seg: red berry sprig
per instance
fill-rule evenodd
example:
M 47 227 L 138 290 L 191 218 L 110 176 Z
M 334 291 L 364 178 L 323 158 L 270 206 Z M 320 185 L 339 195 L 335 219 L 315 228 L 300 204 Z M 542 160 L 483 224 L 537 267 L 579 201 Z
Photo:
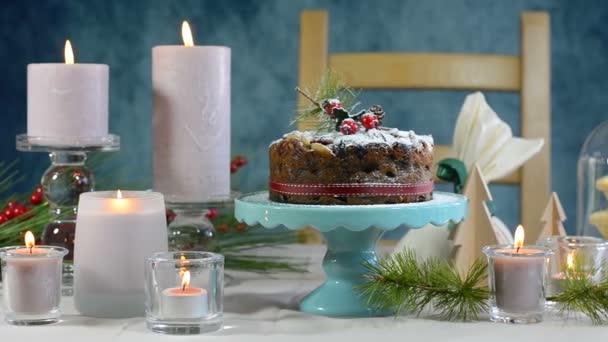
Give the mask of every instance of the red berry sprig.
M 205 215 L 206 218 L 210 220 L 218 216 L 219 215 L 219 211 L 218 210 L 214 208 L 210 208 Z
M 3 211 L 0 214 L 0 224 L 4 223 L 14 218 L 20 217 L 31 209 L 21 204 L 16 201 L 9 201 Z
M 172 222 L 173 222 L 177 215 L 176 214 L 172 209 L 166 209 L 166 214 L 165 212 L 166 218 L 167 225 L 168 225 Z
M 30 199 L 30 203 L 33 205 L 38 205 L 42 203 L 43 201 L 43 194 L 44 196 L 43 190 L 41 186 L 37 186 L 32 194 L 31 193 Z
M 361 122 L 362 126 L 366 128 L 368 130 L 372 129 L 376 129 L 379 125 L 379 121 L 377 116 L 370 112 L 363 114 L 361 118 Z
M 352 119 L 348 118 L 349 119 L 344 119 L 340 125 L 340 131 L 345 135 L 351 135 L 356 133 L 358 129 L 358 126 L 356 122 Z
M 243 156 L 237 156 L 231 161 L 230 166 L 230 172 L 232 173 L 236 173 L 240 168 L 244 166 L 248 163 L 247 159 Z

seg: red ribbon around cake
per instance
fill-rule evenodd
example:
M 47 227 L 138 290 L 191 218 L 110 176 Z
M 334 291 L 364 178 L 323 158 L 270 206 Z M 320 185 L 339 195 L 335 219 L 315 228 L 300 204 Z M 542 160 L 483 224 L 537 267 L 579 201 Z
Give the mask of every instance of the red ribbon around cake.
M 428 194 L 434 190 L 434 181 L 427 182 L 404 184 L 382 183 L 352 184 L 348 183 L 344 184 L 301 184 L 283 183 L 272 181 L 270 183 L 270 189 L 275 192 L 288 195 L 319 196 L 396 196 Z

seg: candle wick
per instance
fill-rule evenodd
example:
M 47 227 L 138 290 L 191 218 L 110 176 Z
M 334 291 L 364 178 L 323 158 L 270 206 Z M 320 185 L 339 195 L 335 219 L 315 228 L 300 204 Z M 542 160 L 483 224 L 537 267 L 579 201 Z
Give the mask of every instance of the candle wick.
M 32 253 L 33 246 L 30 246 L 29 249 L 29 254 L 33 254 Z
M 186 287 L 186 285 L 185 283 L 182 287 L 182 291 L 184 292 Z
M 521 247 L 518 246 L 516 250 L 516 254 L 518 254 Z

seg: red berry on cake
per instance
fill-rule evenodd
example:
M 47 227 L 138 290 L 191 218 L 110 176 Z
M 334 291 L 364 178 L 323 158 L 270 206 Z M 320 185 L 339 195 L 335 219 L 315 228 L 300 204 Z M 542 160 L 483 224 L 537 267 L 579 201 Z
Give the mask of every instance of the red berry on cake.
M 372 113 L 365 113 L 361 118 L 361 123 L 363 127 L 364 127 L 368 130 L 377 128 L 379 125 L 379 121 L 377 117 L 377 116 Z
M 357 132 L 358 128 L 357 124 L 354 119 L 347 118 L 349 119 L 344 119 L 340 125 L 340 131 L 345 135 L 349 135 L 354 134 Z
M 382 125 L 384 117 L 385 117 L 385 113 L 381 105 L 375 105 L 371 107 L 370 107 L 369 111 L 375 115 L 378 119 L 379 121 L 379 125 Z
M 326 99 L 322 104 L 323 109 L 329 116 L 333 116 L 333 113 L 334 109 L 338 108 L 342 109 L 343 107 L 342 103 L 337 99 Z

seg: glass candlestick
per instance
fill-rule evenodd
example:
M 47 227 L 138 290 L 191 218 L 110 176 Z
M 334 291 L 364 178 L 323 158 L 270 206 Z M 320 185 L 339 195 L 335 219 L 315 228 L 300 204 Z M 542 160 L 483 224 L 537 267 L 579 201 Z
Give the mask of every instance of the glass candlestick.
M 51 219 L 40 236 L 43 244 L 62 247 L 68 249 L 63 268 L 64 295 L 71 295 L 72 290 L 73 272 L 72 262 L 73 256 L 75 226 L 79 194 L 95 190 L 94 174 L 86 165 L 87 154 L 91 152 L 109 152 L 118 151 L 120 147 L 120 140 L 118 136 L 112 135 L 95 138 L 76 138 L 72 137 L 60 138 L 38 137 L 21 134 L 16 137 L 16 146 L 18 151 L 29 152 L 44 152 L 49 153 L 51 164 L 42 175 L 41 180 L 44 196 L 48 203 Z
M 210 252 L 217 251 L 217 233 L 212 221 L 214 217 L 228 217 L 232 218 L 234 214 L 234 198 L 238 197 L 239 193 L 233 192 L 230 197 L 224 198 L 208 198 L 201 202 L 196 203 L 190 202 L 172 202 L 168 201 L 166 205 L 170 213 L 168 228 L 169 242 L 169 249 L 173 251 L 206 251 Z

